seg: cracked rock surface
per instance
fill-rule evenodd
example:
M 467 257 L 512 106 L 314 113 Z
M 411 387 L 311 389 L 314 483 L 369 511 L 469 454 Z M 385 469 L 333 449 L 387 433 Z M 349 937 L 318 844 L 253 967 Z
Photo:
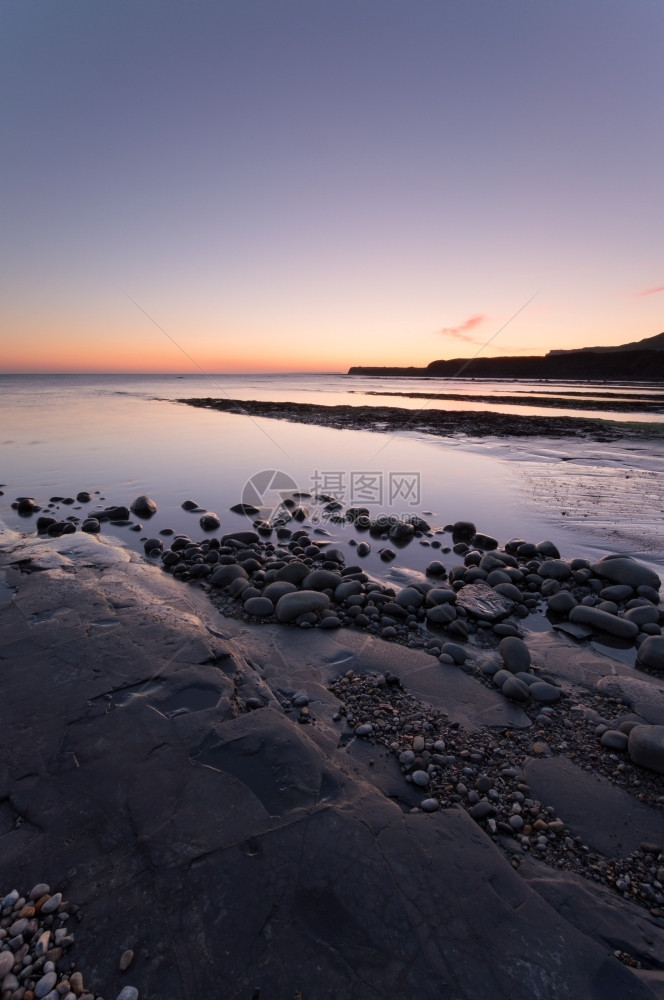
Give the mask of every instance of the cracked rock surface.
M 132 950 L 131 979 L 143 1000 L 337 998 L 410 1000 L 551 999 L 646 1000 L 663 996 L 664 918 L 604 884 L 522 850 L 518 866 L 488 825 L 471 817 L 462 797 L 429 814 L 420 808 L 427 792 L 407 781 L 390 744 L 354 734 L 334 690 L 349 673 L 398 678 L 404 706 L 416 703 L 480 747 L 512 740 L 518 766 L 575 835 L 591 837 L 595 808 L 604 831 L 593 849 L 632 850 L 644 838 L 655 841 L 664 821 L 653 792 L 626 822 L 623 790 L 604 777 L 591 785 L 594 797 L 566 783 L 566 756 L 526 752 L 538 738 L 530 715 L 472 672 L 371 636 L 256 625 L 220 618 L 200 590 L 184 587 L 123 549 L 78 535 L 51 541 L 21 539 L 8 532 L 1 537 L 0 563 L 11 598 L 0 605 L 0 888 L 48 883 L 80 907 L 75 943 L 69 955 L 97 995 L 115 998 L 126 984 L 119 957 Z M 582 678 L 592 689 L 604 674 L 623 686 L 630 672 L 586 651 Z M 555 671 L 555 648 L 563 649 L 560 683 L 571 693 L 575 681 L 565 640 L 549 636 L 547 669 Z M 419 730 L 397 722 L 392 738 L 414 744 Z

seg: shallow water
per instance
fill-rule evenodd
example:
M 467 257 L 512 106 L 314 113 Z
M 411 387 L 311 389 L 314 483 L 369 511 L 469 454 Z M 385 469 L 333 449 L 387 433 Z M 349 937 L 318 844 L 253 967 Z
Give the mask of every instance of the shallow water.
M 566 555 L 598 555 L 611 550 L 629 551 L 657 562 L 664 551 L 664 538 L 646 546 L 661 492 L 663 462 L 658 465 L 645 444 L 639 453 L 567 440 L 558 448 L 554 442 L 453 439 L 434 439 L 408 432 L 394 435 L 319 427 L 192 408 L 172 401 L 180 397 L 223 393 L 202 376 L 0 376 L 0 490 L 0 518 L 19 530 L 34 530 L 34 518 L 20 518 L 9 506 L 16 497 L 28 495 L 44 506 L 53 496 L 74 497 L 81 489 L 95 493 L 92 504 L 54 505 L 57 517 L 80 516 L 106 505 L 129 504 L 142 492 L 154 497 L 160 510 L 139 532 L 106 524 L 101 528 L 142 553 L 142 539 L 166 529 L 202 537 L 197 515 L 181 510 L 182 501 L 190 498 L 222 518 L 218 534 L 251 526 L 247 519 L 228 510 L 246 496 L 247 484 L 257 484 L 267 511 L 280 496 L 259 474 L 282 472 L 297 490 L 335 494 L 344 505 L 363 504 L 373 513 L 420 514 L 435 528 L 466 518 L 502 543 L 515 535 L 536 541 L 549 536 Z M 234 398 L 297 399 L 359 403 L 343 386 L 346 376 L 225 376 L 222 387 Z M 376 554 L 384 543 L 371 539 L 373 553 L 363 563 L 371 573 L 387 578 L 396 566 L 422 570 L 437 552 L 416 541 L 399 551 L 390 568 Z M 351 543 L 361 538 L 354 528 L 325 523 L 313 527 L 347 548 L 347 562 L 358 562 Z M 579 475 L 580 460 L 595 474 L 596 502 L 577 491 L 593 475 Z M 607 525 L 620 509 L 632 519 L 609 530 Z M 644 467 L 628 489 L 630 462 Z M 643 501 L 643 525 L 635 525 L 640 496 Z M 451 545 L 449 534 L 438 534 L 437 541 Z

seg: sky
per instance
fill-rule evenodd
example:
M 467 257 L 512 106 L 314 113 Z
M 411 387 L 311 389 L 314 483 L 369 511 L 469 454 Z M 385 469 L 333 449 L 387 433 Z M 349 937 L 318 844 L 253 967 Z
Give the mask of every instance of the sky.
M 622 344 L 664 331 L 663 185 L 664 4 L 657 0 L 176 0 L 5 0 L 0 6 L 0 125 L 3 142 L 0 212 L 0 372 L 175 372 L 346 371 L 350 365 L 424 365 L 439 358 L 541 354 L 553 349 Z

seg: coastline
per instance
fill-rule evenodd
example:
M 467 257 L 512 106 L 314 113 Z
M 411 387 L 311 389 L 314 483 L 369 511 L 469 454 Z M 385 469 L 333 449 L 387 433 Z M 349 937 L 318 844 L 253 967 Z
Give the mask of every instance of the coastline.
M 664 913 L 633 891 L 616 892 L 615 881 L 632 871 L 634 887 L 648 879 L 661 819 L 657 779 L 601 744 L 594 731 L 602 718 L 612 727 L 635 716 L 664 723 L 664 683 L 553 632 L 525 634 L 534 665 L 565 691 L 546 724 L 482 679 L 480 650 L 461 665 L 348 629 L 327 632 L 221 618 L 198 587 L 184 586 L 118 545 L 79 535 L 47 540 L 2 532 L 0 558 L 12 599 L 0 604 L 4 688 L 0 722 L 5 741 L 2 795 L 17 819 L 3 837 L 2 883 L 31 884 L 44 877 L 82 907 L 74 951 L 77 964 L 99 993 L 121 988 L 117 959 L 129 947 L 137 954 L 130 973 L 143 998 L 168 996 L 189 1000 L 211 994 L 242 1000 L 260 988 L 263 996 L 380 998 L 439 997 L 440 982 L 454 982 L 459 996 L 479 1000 L 498 988 L 515 999 L 602 995 L 617 1000 L 655 997 L 664 938 Z M 473 799 L 452 787 L 449 804 L 428 814 L 409 766 L 398 761 L 418 739 L 457 759 L 469 789 L 484 777 L 505 803 L 522 788 L 554 838 L 551 805 L 571 841 L 542 854 L 471 814 Z M 398 721 L 386 738 L 356 734 L 357 722 L 388 705 Z M 563 961 L 549 947 L 553 935 L 562 945 Z M 452 936 L 442 914 L 449 914 L 460 933 Z M 538 974 L 523 978 L 524 962 Z

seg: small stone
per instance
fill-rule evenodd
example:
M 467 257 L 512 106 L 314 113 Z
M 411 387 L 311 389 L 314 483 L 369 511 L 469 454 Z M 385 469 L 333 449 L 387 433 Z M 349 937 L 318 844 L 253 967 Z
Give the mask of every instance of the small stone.
M 142 495 L 137 497 L 130 506 L 130 510 L 139 517 L 147 519 L 157 512 L 157 504 L 153 499 L 146 495 Z
M 420 807 L 423 812 L 427 812 L 429 813 L 437 811 L 440 807 L 440 802 L 435 798 L 432 797 L 425 799 L 421 802 Z
M 134 956 L 133 950 L 129 949 L 122 954 L 119 963 L 119 967 L 120 971 L 126 971 L 130 965 L 133 960 Z
M 84 987 L 84 983 L 82 973 L 77 971 L 70 975 L 69 979 L 71 988 L 75 995 L 79 996 L 83 993 Z
M 474 819 L 477 820 L 485 818 L 494 812 L 494 808 L 491 802 L 486 799 L 482 799 L 471 807 L 469 811 L 470 816 Z
M 563 590 L 549 597 L 547 601 L 547 605 L 548 609 L 556 614 L 568 614 L 573 608 L 577 606 L 577 601 L 569 591 Z
M 519 679 L 513 676 L 509 676 L 502 685 L 502 693 L 509 698 L 518 701 L 528 701 L 530 698 L 530 690 L 529 686 Z
M 245 602 L 244 607 L 248 614 L 258 617 L 267 617 L 275 614 L 275 608 L 270 598 L 262 597 L 251 597 Z
M 37 1000 L 41 1000 L 47 996 L 54 988 L 57 982 L 57 974 L 54 972 L 48 972 L 40 979 L 39 979 L 34 988 L 34 993 Z
M 442 653 L 448 655 L 455 664 L 461 665 L 465 663 L 468 657 L 467 651 L 461 646 L 455 643 L 445 643 L 442 647 Z
M 522 639 L 512 636 L 508 636 L 500 640 L 498 649 L 507 669 L 514 673 L 521 671 L 527 671 L 531 664 L 531 659 L 530 652 L 526 644 Z
M 50 888 L 47 884 L 43 883 L 39 883 L 33 887 L 28 896 L 29 900 L 35 901 L 41 898 L 41 897 L 50 893 Z
M 429 783 L 429 776 L 427 772 L 422 770 L 417 770 L 412 773 L 412 779 L 413 783 L 420 787 L 426 787 Z
M 642 642 L 638 649 L 637 655 L 637 659 L 640 664 L 654 670 L 664 670 L 664 636 L 650 636 Z
M 664 774 L 664 725 L 639 725 L 632 729 L 628 737 L 628 753 L 634 763 L 660 774 Z
M 569 620 L 574 624 L 586 625 L 590 627 L 624 639 L 633 640 L 638 633 L 639 629 L 635 623 L 598 608 L 583 605 L 579 605 L 571 610 Z
M 35 949 L 35 953 L 38 958 L 45 955 L 48 950 L 50 945 L 51 934 L 48 930 L 40 934 Z
M 661 584 L 660 579 L 655 572 L 627 556 L 617 556 L 609 555 L 590 565 L 591 570 L 597 575 L 616 583 L 627 585 L 632 587 L 647 586 L 659 591 Z
M 9 951 L 2 951 L 0 954 L 0 981 L 11 972 L 15 960 L 13 952 Z
M 628 736 L 622 731 L 608 729 L 602 735 L 600 741 L 601 745 L 605 748 L 620 751 L 626 751 L 628 744 Z
M 56 911 L 62 901 L 62 893 L 56 893 L 50 897 L 47 901 L 42 904 L 41 909 L 41 914 L 50 914 Z
M 354 731 L 356 736 L 366 736 L 370 735 L 373 731 L 373 726 L 369 723 L 364 723 L 356 727 Z
M 138 989 L 132 986 L 125 986 L 117 996 L 116 1000 L 138 1000 L 139 994 Z
M 420 753 L 424 750 L 425 746 L 425 740 L 420 734 L 414 737 L 412 745 L 413 750 L 416 754 Z
M 561 696 L 560 690 L 554 685 L 544 681 L 536 681 L 529 685 L 529 694 L 534 700 L 544 704 L 551 704 L 557 702 Z

